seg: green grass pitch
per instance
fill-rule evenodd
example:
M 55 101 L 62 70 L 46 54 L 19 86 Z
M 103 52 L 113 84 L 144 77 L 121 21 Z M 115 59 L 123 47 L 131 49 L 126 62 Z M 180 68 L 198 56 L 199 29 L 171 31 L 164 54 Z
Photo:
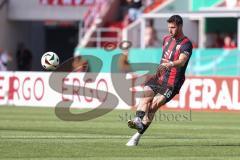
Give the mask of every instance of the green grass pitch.
M 112 160 L 121 160 L 130 159 L 135 160 L 158 159 L 173 160 L 177 159 L 186 160 L 203 160 L 213 159 L 217 160 L 221 159 L 227 160 L 240 159 L 240 113 L 191 112 L 191 120 L 188 116 L 185 120 L 179 121 L 163 119 L 156 119 L 141 140 L 139 146 L 130 148 L 124 145 L 135 131 L 127 128 L 126 121 L 128 115 L 135 112 L 122 110 L 118 111 L 113 111 L 99 118 L 93 120 L 82 122 L 67 122 L 59 120 L 55 115 L 53 108 L 0 107 L 0 159 L 7 159 L 63 159 Z M 189 112 L 165 112 L 170 115 L 187 114 Z

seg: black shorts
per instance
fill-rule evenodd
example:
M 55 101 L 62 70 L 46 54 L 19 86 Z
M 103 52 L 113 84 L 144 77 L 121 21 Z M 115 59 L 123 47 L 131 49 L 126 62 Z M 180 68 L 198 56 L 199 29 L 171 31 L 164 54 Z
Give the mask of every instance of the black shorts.
M 148 86 L 154 91 L 155 95 L 160 94 L 164 96 L 165 96 L 166 100 L 166 103 L 170 101 L 175 95 L 179 93 L 179 89 L 177 90 L 176 91 L 175 87 L 167 86 L 168 85 L 163 85 L 159 84 L 157 78 L 153 77 L 154 78 L 150 78 L 145 84 L 145 86 Z

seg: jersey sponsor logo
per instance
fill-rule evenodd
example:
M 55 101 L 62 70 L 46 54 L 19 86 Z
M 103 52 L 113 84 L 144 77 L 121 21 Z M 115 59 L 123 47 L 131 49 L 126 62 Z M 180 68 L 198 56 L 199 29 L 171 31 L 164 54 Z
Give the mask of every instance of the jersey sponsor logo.
M 172 51 L 168 50 L 167 50 L 164 55 L 165 60 L 166 59 L 170 59 L 171 55 L 172 55 Z
M 177 52 L 181 47 L 181 45 L 177 45 L 176 48 Z

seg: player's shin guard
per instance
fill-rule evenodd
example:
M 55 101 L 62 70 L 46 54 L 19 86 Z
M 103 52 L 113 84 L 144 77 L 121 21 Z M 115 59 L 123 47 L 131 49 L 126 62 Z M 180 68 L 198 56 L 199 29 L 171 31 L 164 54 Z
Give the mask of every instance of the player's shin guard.
M 136 111 L 136 117 L 139 117 L 142 121 L 145 115 L 145 112 L 143 111 Z

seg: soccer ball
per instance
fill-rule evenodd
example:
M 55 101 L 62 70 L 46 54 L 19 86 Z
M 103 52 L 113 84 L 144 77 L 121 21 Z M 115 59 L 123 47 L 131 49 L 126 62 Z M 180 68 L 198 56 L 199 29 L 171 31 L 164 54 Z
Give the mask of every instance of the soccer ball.
M 59 58 L 57 54 L 53 52 L 48 52 L 44 53 L 41 59 L 41 63 L 44 69 L 49 70 L 54 70 L 58 67 L 59 63 Z

